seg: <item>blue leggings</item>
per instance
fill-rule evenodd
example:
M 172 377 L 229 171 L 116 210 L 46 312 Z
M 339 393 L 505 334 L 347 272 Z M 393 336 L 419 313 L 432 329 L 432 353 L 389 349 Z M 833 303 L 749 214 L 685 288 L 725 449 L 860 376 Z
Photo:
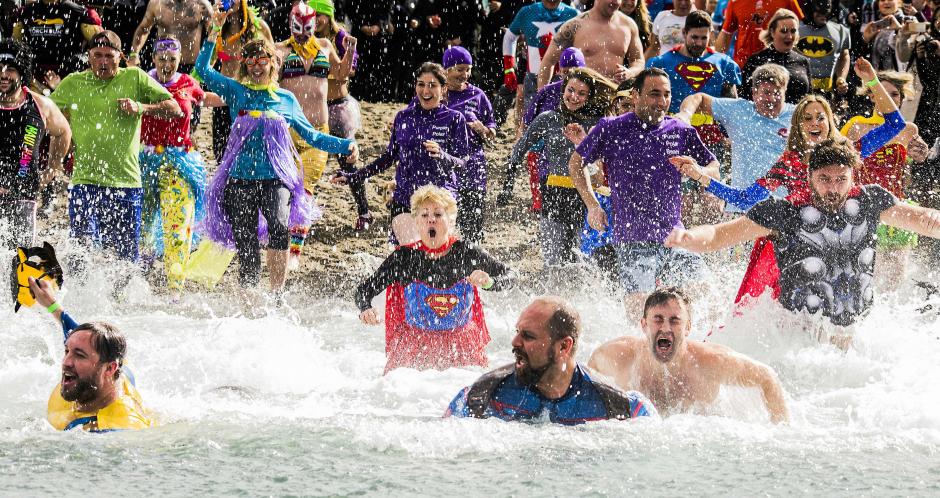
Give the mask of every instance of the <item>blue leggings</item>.
M 120 258 L 135 262 L 139 259 L 139 245 L 141 225 L 142 188 L 121 188 L 82 184 L 69 187 L 69 207 L 70 237 L 78 239 L 85 243 L 93 243 L 101 248 L 114 251 Z

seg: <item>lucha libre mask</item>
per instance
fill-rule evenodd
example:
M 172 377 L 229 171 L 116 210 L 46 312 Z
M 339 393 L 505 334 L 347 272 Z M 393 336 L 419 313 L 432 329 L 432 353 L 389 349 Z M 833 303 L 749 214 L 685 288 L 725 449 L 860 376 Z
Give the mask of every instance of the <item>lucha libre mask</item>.
M 291 11 L 289 20 L 291 33 L 296 41 L 303 43 L 315 35 L 316 17 L 316 11 L 303 2 L 294 6 Z

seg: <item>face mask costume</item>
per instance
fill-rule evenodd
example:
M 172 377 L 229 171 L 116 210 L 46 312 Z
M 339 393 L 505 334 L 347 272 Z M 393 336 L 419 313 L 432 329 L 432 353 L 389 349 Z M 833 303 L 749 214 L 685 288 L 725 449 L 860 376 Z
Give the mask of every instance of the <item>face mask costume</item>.
M 306 60 L 316 56 L 320 49 L 320 47 L 315 36 L 316 17 L 317 13 L 310 7 L 302 2 L 294 6 L 289 17 L 289 23 L 292 37 L 287 41 L 296 54 Z

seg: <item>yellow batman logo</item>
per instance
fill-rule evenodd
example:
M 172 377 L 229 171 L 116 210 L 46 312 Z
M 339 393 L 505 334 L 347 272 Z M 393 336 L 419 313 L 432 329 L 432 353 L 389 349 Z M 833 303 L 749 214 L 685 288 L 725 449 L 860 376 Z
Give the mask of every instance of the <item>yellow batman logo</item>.
M 820 36 L 807 36 L 799 39 L 795 48 L 805 56 L 811 58 L 823 58 L 833 53 L 834 49 L 834 44 L 832 40 L 828 38 Z
M 32 21 L 33 24 L 42 26 L 45 25 L 63 25 L 65 21 L 61 18 L 54 18 L 52 19 L 36 19 Z

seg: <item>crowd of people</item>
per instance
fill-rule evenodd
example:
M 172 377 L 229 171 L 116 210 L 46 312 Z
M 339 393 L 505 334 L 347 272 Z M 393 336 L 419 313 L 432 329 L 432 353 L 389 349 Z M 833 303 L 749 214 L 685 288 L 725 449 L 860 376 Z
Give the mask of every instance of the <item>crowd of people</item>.
M 489 334 L 480 293 L 518 284 L 519 275 L 486 251 L 485 219 L 494 206 L 514 205 L 518 171 L 525 164 L 545 278 L 566 277 L 589 265 L 620 287 L 628 320 L 638 322 L 644 337 L 621 337 L 596 349 L 585 367 L 574 361 L 583 321 L 572 305 L 557 297 L 539 297 L 521 312 L 511 346 L 516 362 L 486 374 L 455 397 L 446 414 L 511 420 L 544 418 L 567 424 L 682 412 L 714 400 L 722 384 L 757 387 L 772 422 L 788 420 L 785 395 L 772 369 L 716 344 L 690 342 L 694 301 L 709 297 L 703 253 L 738 247 L 752 251 L 735 304 L 746 307 L 765 292 L 822 338 L 844 349 L 880 291 L 893 292 L 901 285 L 919 237 L 940 238 L 940 83 L 940 4 L 934 0 L 750 0 L 436 1 L 388 2 L 301 0 L 282 5 L 244 0 L 150 0 L 144 5 L 99 6 L 64 0 L 40 0 L 16 8 L 0 42 L 0 217 L 5 247 L 33 247 L 39 206 L 58 194 L 47 186 L 56 175 L 67 175 L 69 238 L 135 264 L 161 256 L 171 300 L 178 299 L 198 261 L 210 261 L 217 282 L 232 259 L 237 259 L 239 288 L 249 297 L 266 269 L 272 296 L 279 297 L 321 212 L 315 192 L 333 154 L 338 165 L 329 182 L 348 186 L 356 206 L 355 229 L 369 233 L 378 214 L 367 195 L 369 178 L 395 166 L 388 238 L 393 251 L 354 293 L 363 324 L 383 322 L 371 301 L 385 291 L 386 372 L 399 368 L 487 367 Z M 58 428 L 110 429 L 151 425 L 123 361 L 125 338 L 115 327 L 95 321 L 80 325 L 64 312 L 48 279 L 29 280 L 33 297 L 62 322 L 66 340 L 62 380 L 50 402 L 50 421 Z M 362 165 L 355 136 L 362 123 L 358 101 L 401 101 L 385 151 Z M 197 152 L 192 135 L 206 107 L 211 109 L 212 159 Z M 501 130 L 516 141 L 504 163 L 489 162 L 485 153 Z M 495 171 L 499 191 L 487 192 Z M 939 261 L 934 245 L 921 252 Z

